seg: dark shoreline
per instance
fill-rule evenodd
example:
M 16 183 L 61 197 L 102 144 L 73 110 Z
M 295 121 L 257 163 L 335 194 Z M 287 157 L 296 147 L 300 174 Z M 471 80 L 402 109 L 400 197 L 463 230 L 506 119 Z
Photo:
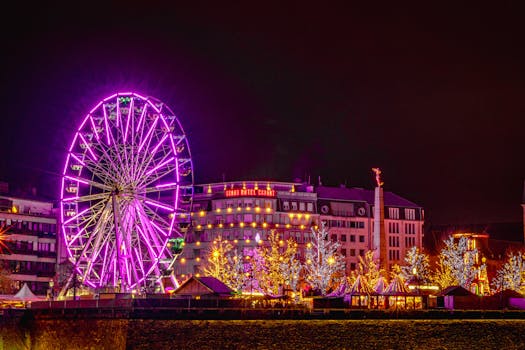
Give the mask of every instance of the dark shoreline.
M 104 319 L 83 318 L 79 319 L 28 319 L 16 324 L 5 324 L 1 325 L 0 340 L 5 349 L 153 349 L 157 350 L 170 349 L 355 349 L 363 350 L 372 349 L 498 349 L 525 349 L 525 320 L 491 319 L 450 319 L 418 320 L 414 319 L 338 320 L 177 320 L 142 319 Z

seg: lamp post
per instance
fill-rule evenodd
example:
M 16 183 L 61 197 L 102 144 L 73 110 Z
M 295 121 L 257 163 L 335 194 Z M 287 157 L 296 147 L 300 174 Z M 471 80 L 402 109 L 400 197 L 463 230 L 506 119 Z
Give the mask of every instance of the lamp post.
M 419 294 L 420 290 L 419 292 L 419 279 L 417 275 L 417 268 L 415 267 L 413 267 L 412 271 L 416 285 L 417 294 Z

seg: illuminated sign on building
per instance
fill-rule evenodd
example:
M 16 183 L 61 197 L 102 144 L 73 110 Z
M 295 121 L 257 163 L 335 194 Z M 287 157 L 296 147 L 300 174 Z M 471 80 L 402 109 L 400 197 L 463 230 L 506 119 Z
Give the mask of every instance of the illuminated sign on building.
M 253 196 L 251 197 L 275 197 L 276 195 L 276 191 L 271 189 L 270 190 L 266 189 L 229 189 L 225 191 L 225 196 L 228 197 Z

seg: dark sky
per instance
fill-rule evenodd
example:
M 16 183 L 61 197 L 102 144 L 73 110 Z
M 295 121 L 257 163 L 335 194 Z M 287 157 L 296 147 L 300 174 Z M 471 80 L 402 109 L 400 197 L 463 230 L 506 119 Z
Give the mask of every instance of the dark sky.
M 189 1 L 169 5 L 165 2 L 107 2 L 103 4 L 84 2 L 82 10 L 75 1 L 67 5 L 31 5 L 25 2 L 4 13 L 2 23 L 0 149 L 0 178 L 20 186 L 39 185 L 41 194 L 56 195 L 67 147 L 82 117 L 102 98 L 116 91 L 133 90 L 162 99 L 175 111 L 189 136 L 197 181 L 251 179 L 289 180 L 321 177 L 323 184 L 373 188 L 372 166 L 382 167 L 386 189 L 424 206 L 430 223 L 475 223 L 493 221 L 519 221 L 525 173 L 524 149 L 525 85 L 524 12 L 520 1 L 497 1 L 489 5 L 439 1 L 432 5 L 369 2 L 369 7 L 300 2 L 272 6 L 265 2 L 239 2 L 244 5 L 222 2 L 221 6 Z

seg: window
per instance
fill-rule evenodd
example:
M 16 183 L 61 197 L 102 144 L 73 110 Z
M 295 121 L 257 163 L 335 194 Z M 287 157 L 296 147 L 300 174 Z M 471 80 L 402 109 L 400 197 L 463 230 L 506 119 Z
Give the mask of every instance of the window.
M 334 242 L 338 241 L 337 240 L 337 235 L 336 234 L 332 234 L 331 236 L 331 240 Z
M 350 263 L 350 268 L 351 270 L 355 270 L 356 268 L 356 264 L 354 263 Z
M 346 242 L 347 238 L 346 234 L 342 234 L 341 236 L 341 240 L 342 242 Z
M 355 235 L 350 235 L 350 242 L 355 242 Z
M 415 209 L 405 209 L 405 219 L 408 220 L 415 220 Z
M 307 211 L 309 212 L 313 212 L 313 203 L 307 203 Z
M 356 254 L 356 250 L 354 249 L 350 249 L 350 256 L 355 256 Z
M 283 204 L 283 210 L 286 211 L 290 210 L 289 202 L 288 201 L 284 201 Z
M 341 250 L 341 255 L 344 257 L 346 257 L 346 250 L 347 249 L 343 248 Z
M 305 211 L 305 204 L 304 202 L 300 202 L 299 205 L 299 211 Z
M 364 257 L 365 253 L 366 252 L 362 249 L 359 250 L 359 255 L 362 257 Z
M 388 208 L 389 218 L 392 219 L 399 219 L 399 208 Z
M 363 243 L 364 241 L 365 243 L 365 236 L 361 235 L 359 237 L 359 242 Z
M 298 209 L 297 202 L 293 202 L 291 203 L 292 205 L 292 209 L 293 211 L 297 211 Z

